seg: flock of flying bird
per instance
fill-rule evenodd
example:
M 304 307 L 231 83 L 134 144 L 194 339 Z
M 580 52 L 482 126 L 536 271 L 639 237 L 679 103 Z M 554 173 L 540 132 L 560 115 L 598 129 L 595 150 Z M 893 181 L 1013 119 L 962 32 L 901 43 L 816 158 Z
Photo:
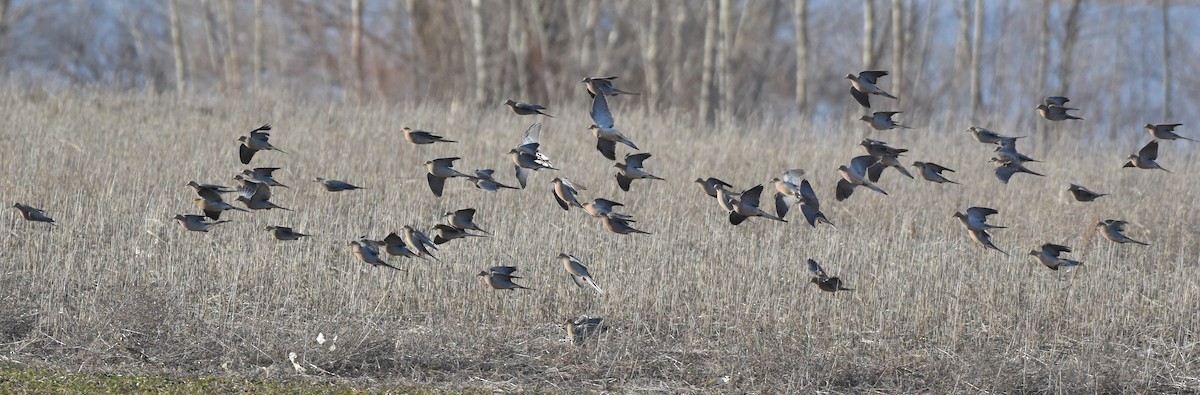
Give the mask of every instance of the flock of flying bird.
M 805 220 L 814 227 L 821 223 L 836 227 L 820 210 L 819 199 L 801 169 L 789 169 L 771 181 L 774 192 L 774 214 L 759 207 L 764 186 L 760 184 L 737 193 L 729 183 L 716 178 L 696 179 L 706 194 L 714 198 L 733 226 L 755 216 L 784 223 L 791 208 L 798 206 Z M 270 201 L 273 188 L 290 188 L 273 178 L 274 167 L 257 167 L 236 175 L 237 187 L 189 182 L 197 197 L 192 201 L 203 214 L 180 214 L 173 216 L 186 231 L 205 232 L 228 220 L 219 219 L 224 211 L 289 210 Z M 467 208 L 444 213 L 445 223 L 433 226 L 434 238 L 409 225 L 376 241 L 363 236 L 347 243 L 354 255 L 365 263 L 404 271 L 384 260 L 383 255 L 432 259 L 439 246 L 454 239 L 492 235 L 474 222 L 475 209 Z M 607 159 L 616 161 L 618 143 L 639 153 L 627 153 L 615 164 L 617 185 L 624 191 L 630 191 L 633 180 L 663 180 L 642 168 L 652 154 L 644 152 L 618 128 L 607 98 L 635 94 L 613 86 L 614 77 L 590 77 L 582 80 L 591 99 L 592 134 L 596 139 L 596 149 Z M 519 187 L 497 182 L 493 169 L 476 169 L 469 175 L 453 168 L 458 157 L 435 158 L 425 162 L 427 182 L 433 195 L 441 198 L 448 178 L 463 178 L 486 192 L 525 188 L 532 173 L 541 170 L 559 170 L 541 149 L 540 137 L 541 123 L 531 125 L 520 144 L 508 151 Z M 888 167 L 911 179 L 916 179 L 899 160 L 908 150 L 890 146 L 881 140 L 865 139 L 859 144 L 867 152 L 837 169 L 841 177 L 835 188 L 835 200 L 847 200 L 859 186 L 887 196 L 876 183 Z M 633 227 L 634 216 L 615 211 L 624 204 L 604 198 L 581 202 L 579 191 L 587 189 L 564 176 L 552 179 L 552 195 L 563 211 L 576 207 L 600 221 L 602 228 L 617 234 L 650 234 Z M 1042 177 L 1023 164 L 1038 161 L 1016 150 L 1018 137 L 1005 136 L 975 125 L 967 130 L 979 142 L 993 147 L 996 179 L 1006 184 L 1019 172 Z M 1179 135 L 1173 130 L 1181 124 L 1148 124 L 1144 127 L 1154 139 L 1129 158 L 1124 167 L 1166 170 L 1157 163 L 1158 140 L 1193 140 Z M 990 230 L 1007 228 L 987 223 L 987 219 L 999 211 L 984 207 L 972 207 L 954 214 L 974 242 L 985 248 L 1009 255 L 991 242 Z M 879 87 L 879 79 L 889 74 L 885 71 L 863 71 L 857 75 L 847 74 L 853 99 L 870 110 L 870 96 L 898 99 Z M 282 151 L 270 143 L 271 125 L 263 125 L 238 138 L 240 163 L 247 165 L 260 151 Z M 516 283 L 516 266 L 493 266 L 478 273 L 486 285 L 498 290 L 530 289 Z M 1079 261 L 1059 256 L 1072 251 L 1069 247 L 1048 243 L 1028 253 L 1052 270 L 1080 265 Z M 605 294 L 584 264 L 573 255 L 562 253 L 556 258 L 577 285 L 594 289 L 599 294 Z M 605 330 L 601 319 L 585 316 L 565 322 L 568 339 L 576 342 Z M 1068 113 L 1067 97 L 1047 96 L 1035 109 L 1048 121 L 1083 120 Z M 818 288 L 827 292 L 850 291 L 838 277 L 829 276 L 819 263 L 809 258 L 808 267 Z M 1146 244 L 1123 235 L 1127 221 L 1108 219 L 1095 224 L 1102 236 L 1116 243 Z M 922 179 L 932 182 L 957 184 L 942 173 L 955 171 L 932 162 L 912 161 Z M 879 111 L 859 118 L 875 130 L 910 128 L 892 119 L 900 111 Z M 403 127 L 404 138 L 415 145 L 456 142 L 435 133 Z M 515 114 L 552 117 L 542 105 L 507 100 L 504 104 Z M 310 236 L 286 226 L 271 225 L 264 228 L 278 240 L 291 241 Z M 331 193 L 364 189 L 344 181 L 317 177 L 312 180 Z M 25 220 L 52 224 L 56 222 L 40 209 L 15 202 Z M 1088 203 L 1106 195 L 1072 183 L 1068 189 L 1076 200 Z M 233 193 L 244 208 L 231 205 L 223 195 Z

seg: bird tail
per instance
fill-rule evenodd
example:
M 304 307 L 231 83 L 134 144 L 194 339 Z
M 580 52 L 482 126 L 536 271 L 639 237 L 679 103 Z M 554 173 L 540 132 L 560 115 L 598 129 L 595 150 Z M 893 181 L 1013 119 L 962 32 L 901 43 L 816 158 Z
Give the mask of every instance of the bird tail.
M 882 90 L 879 90 L 879 94 L 886 97 L 897 100 L 899 100 L 898 97 L 892 95 Z

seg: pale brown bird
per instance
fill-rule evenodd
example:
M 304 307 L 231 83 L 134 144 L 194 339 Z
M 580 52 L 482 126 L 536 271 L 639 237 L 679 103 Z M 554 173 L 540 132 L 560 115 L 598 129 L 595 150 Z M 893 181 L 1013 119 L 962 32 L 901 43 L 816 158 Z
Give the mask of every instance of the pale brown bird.
M 298 240 L 303 237 L 308 237 L 312 235 L 294 231 L 291 227 L 269 225 L 265 227 L 265 230 L 271 232 L 272 236 L 278 240 L 287 241 Z
M 907 149 L 892 147 L 883 141 L 868 138 L 861 141 L 859 145 L 863 147 L 869 156 L 880 158 L 886 156 L 892 156 L 896 157 L 901 156 L 908 151 Z
M 1003 229 L 1008 227 L 986 224 L 988 216 L 998 214 L 997 210 L 985 207 L 971 207 L 966 210 L 966 215 L 960 212 L 956 212 L 953 217 L 957 218 L 966 229 L 971 230 Z
M 804 198 L 801 193 L 799 185 L 804 179 L 805 171 L 801 169 L 790 169 L 784 171 L 780 177 L 776 177 L 771 180 L 772 185 L 776 192 L 774 196 L 776 213 L 779 218 L 784 218 L 789 210 L 791 206 L 799 204 Z
M 444 189 L 445 179 L 449 178 L 458 177 L 466 178 L 473 181 L 474 177 L 462 173 L 457 170 L 452 168 L 454 161 L 462 159 L 458 157 L 449 157 L 447 158 L 439 158 L 426 161 L 424 164 L 427 169 L 427 181 L 430 188 L 435 196 L 441 197 Z
M 1052 270 L 1057 270 L 1063 268 L 1081 265 L 1080 261 L 1063 258 L 1059 257 L 1060 253 L 1071 252 L 1071 249 L 1065 246 L 1049 243 L 1042 245 L 1040 250 L 1031 250 L 1028 254 L 1034 256 L 1041 263 Z
M 55 220 L 47 216 L 42 209 L 36 208 L 19 203 L 15 203 L 12 207 L 17 209 L 20 211 L 23 218 L 28 221 L 49 223 L 53 226 L 58 226 L 54 224 Z
M 581 81 L 585 86 L 585 88 L 590 96 L 594 98 L 597 92 L 601 92 L 608 96 L 616 96 L 620 94 L 633 95 L 640 95 L 640 93 L 629 92 L 621 90 L 615 87 L 612 82 L 619 77 L 613 76 L 609 77 L 587 77 Z
M 239 136 L 238 141 L 242 143 L 239 148 L 239 158 L 242 164 L 248 164 L 256 152 L 267 150 L 275 150 L 285 154 L 287 153 L 274 146 L 269 141 L 269 132 L 272 126 L 265 124 L 251 131 L 247 136 Z
M 912 166 L 916 167 L 920 170 L 920 174 L 925 180 L 937 183 L 945 183 L 960 184 L 946 178 L 941 173 L 944 171 L 955 172 L 953 170 L 931 162 L 923 162 L 917 161 L 912 163 Z
M 470 233 L 465 230 L 446 224 L 437 224 L 433 227 L 436 233 L 432 241 L 436 245 L 444 244 L 452 240 L 457 239 L 471 237 L 487 237 L 484 235 L 479 235 Z
M 603 295 L 604 292 L 598 285 L 591 276 L 587 267 L 582 264 L 582 262 L 572 255 L 564 253 L 560 253 L 557 258 L 563 266 L 576 285 L 582 288 L 589 284 L 599 294 Z
M 629 223 L 633 221 L 632 220 L 618 216 L 609 215 L 600 217 L 603 227 L 608 231 L 619 234 L 629 234 L 633 233 L 648 234 L 652 233 L 633 228 Z
M 239 196 L 235 199 L 251 210 L 280 209 L 288 211 L 292 210 L 278 205 L 268 200 L 273 196 L 268 184 L 253 181 L 246 179 L 241 179 L 242 186 L 238 192 Z
M 1132 243 L 1147 246 L 1150 244 L 1132 239 L 1123 234 L 1124 228 L 1129 222 L 1119 220 L 1107 219 L 1096 224 L 1096 225 L 1100 230 L 1101 235 L 1105 238 L 1111 241 L 1122 244 L 1127 243 Z
M 430 144 L 439 142 L 454 143 L 458 141 L 446 139 L 442 136 L 430 132 L 419 130 L 414 130 L 408 127 L 403 127 L 402 129 L 405 139 L 411 143 L 419 145 Z
M 494 266 L 476 275 L 483 277 L 483 282 L 495 290 L 506 290 L 525 289 L 532 290 L 534 289 L 522 286 L 513 282 L 513 279 L 517 279 L 522 278 L 512 274 L 518 269 L 513 266 Z
M 318 177 L 316 177 L 313 182 L 321 183 L 323 188 L 327 191 L 333 192 L 346 191 L 360 189 L 368 189 L 366 188 L 353 185 L 343 181 Z
M 710 177 L 706 179 L 702 179 L 698 178 L 693 182 L 699 183 L 706 194 L 712 197 L 717 198 L 717 187 L 719 186 L 727 188 L 733 188 L 733 186 L 717 178 Z
M 236 180 L 247 179 L 256 182 L 266 184 L 273 187 L 291 188 L 279 182 L 273 177 L 273 172 L 281 168 L 267 167 L 260 167 L 258 168 L 244 170 L 240 175 L 242 178 L 235 177 Z
M 624 163 L 619 162 L 613 165 L 618 169 L 616 176 L 617 183 L 623 191 L 629 191 L 632 180 L 639 179 L 664 180 L 664 179 L 646 172 L 643 168 L 643 162 L 647 159 L 651 157 L 651 153 L 641 153 L 637 154 L 625 154 Z
M 192 188 L 197 195 L 205 199 L 217 201 L 224 200 L 221 194 L 235 192 L 236 190 L 225 186 L 213 184 L 201 184 L 194 181 L 189 181 L 188 186 Z
M 230 222 L 229 220 L 224 220 L 211 222 L 207 222 L 204 215 L 185 215 L 177 214 L 172 218 L 179 221 L 181 225 L 185 230 L 199 232 L 207 232 L 213 227 L 218 224 Z
M 865 115 L 859 118 L 859 120 L 867 122 L 872 129 L 881 130 L 887 130 L 899 128 L 904 129 L 912 129 L 912 128 L 895 121 L 891 118 L 893 115 L 903 113 L 898 111 L 885 111 L 883 112 L 875 112 L 870 115 Z
M 1036 108 L 1041 116 L 1045 119 L 1052 121 L 1075 120 L 1082 120 L 1082 118 L 1067 114 L 1067 111 L 1079 109 L 1065 107 L 1065 103 L 1070 100 L 1065 97 L 1054 96 L 1047 97 Z
M 362 261 L 377 267 L 379 266 L 383 266 L 400 271 L 404 271 L 404 270 L 391 265 L 380 258 L 378 250 L 372 241 L 363 239 L 361 240 L 350 241 L 348 245 L 352 247 L 352 250 L 356 257 Z
M 870 108 L 871 106 L 869 100 L 870 95 L 878 95 L 898 100 L 898 98 L 886 92 L 877 86 L 878 79 L 889 74 L 887 71 L 862 71 L 857 76 L 853 74 L 847 74 L 844 78 L 850 80 L 852 85 L 850 89 L 851 94 L 863 107 Z
M 525 133 L 521 144 L 508 152 L 515 166 L 515 174 L 522 189 L 526 187 L 528 182 L 528 178 L 532 171 L 543 169 L 558 170 L 554 166 L 549 157 L 540 151 L 540 137 L 541 123 L 535 123 L 528 128 Z
M 850 163 L 849 167 L 843 165 L 838 168 L 839 173 L 842 178 L 837 184 L 835 197 L 837 201 L 842 201 L 849 197 L 857 186 L 863 186 L 886 196 L 888 194 L 867 178 L 867 169 L 876 163 L 877 159 L 868 155 L 854 157 Z
M 1123 168 L 1133 167 L 1141 169 L 1159 169 L 1171 173 L 1172 172 L 1160 166 L 1156 161 L 1158 154 L 1158 140 L 1152 140 L 1143 147 L 1138 153 L 1127 157 L 1129 161 L 1123 165 Z
M 635 222 L 629 214 L 619 213 L 614 211 L 615 207 L 625 206 L 621 203 L 601 198 L 596 198 L 591 202 L 585 203 L 583 207 L 586 213 L 595 218 L 599 218 L 609 216 L 629 222 Z
M 592 338 L 598 337 L 609 329 L 603 322 L 603 318 L 594 318 L 582 316 L 577 319 L 567 319 L 564 325 L 567 336 L 563 341 L 569 341 L 576 345 L 584 344 L 588 340 Z
M 1071 183 L 1068 189 L 1076 200 L 1082 202 L 1090 202 L 1100 197 L 1106 196 L 1109 194 L 1094 192 L 1085 187 Z
M 501 189 L 520 189 L 520 188 L 507 185 L 499 182 L 494 179 L 494 169 L 474 169 L 475 178 L 468 178 L 467 180 L 471 182 L 479 189 L 489 192 L 495 192 Z
M 475 208 L 466 208 L 444 213 L 443 216 L 446 220 L 448 224 L 459 229 L 466 230 L 475 230 L 487 234 L 491 234 L 474 223 L 473 219 L 477 211 Z
M 809 271 L 815 276 L 810 279 L 811 283 L 817 284 L 818 288 L 824 291 L 834 293 L 841 291 L 853 291 L 853 289 L 845 287 L 842 280 L 837 277 L 830 277 L 816 261 L 812 259 L 808 259 L 807 262 Z
M 195 198 L 194 203 L 204 212 L 206 216 L 214 220 L 219 220 L 220 215 L 224 211 L 234 210 L 238 211 L 249 212 L 249 210 L 244 209 L 232 206 L 232 205 L 224 201 L 216 201 L 200 198 Z
M 1009 161 L 1018 163 L 1031 162 L 1041 162 L 1017 151 L 1015 140 L 1006 140 L 996 144 L 999 145 L 994 149 L 995 157 L 1002 161 Z
M 1008 142 L 1014 142 L 1018 139 L 1026 137 L 1026 136 L 1011 137 L 1002 135 L 981 127 L 973 126 L 966 130 L 971 133 L 977 142 L 988 144 L 998 144 Z
M 436 260 L 439 259 L 431 253 L 430 249 L 437 250 L 437 246 L 423 233 L 414 229 L 407 225 L 402 228 L 402 236 L 406 246 L 418 256 L 421 257 L 428 256 Z
M 593 105 L 590 114 L 594 124 L 589 127 L 589 129 L 597 139 L 597 143 L 596 147 L 606 159 L 616 160 L 616 143 L 621 143 L 626 145 L 635 150 L 640 149 L 619 130 L 615 128 L 615 121 L 607 103 L 606 95 L 595 95 L 593 98 Z
M 583 206 L 578 200 L 578 190 L 582 189 L 585 190 L 587 189 L 581 185 L 577 185 L 573 183 L 566 177 L 557 177 L 552 180 L 553 186 L 552 191 L 555 199 L 559 206 L 564 210 L 568 210 L 572 206 L 583 208 Z
M 510 107 L 513 112 L 519 115 L 533 115 L 538 114 L 553 118 L 555 118 L 551 115 L 547 114 L 541 111 L 546 109 L 544 106 L 535 104 L 514 101 L 510 99 L 503 104 Z
M 759 208 L 760 201 L 763 185 L 759 184 L 743 192 L 738 200 L 734 201 L 732 205 L 733 209 L 729 214 L 729 222 L 734 225 L 738 225 L 750 217 L 761 217 L 782 222 L 788 222 L 777 216 L 764 211 Z
M 392 232 L 380 242 L 376 243 L 384 247 L 384 251 L 391 256 L 399 256 L 409 258 L 418 257 L 426 260 L 425 256 L 419 256 L 409 248 L 403 238 L 394 232 Z
M 1178 135 L 1179 134 L 1174 133 L 1174 129 L 1183 124 L 1151 124 L 1147 123 L 1144 127 L 1150 135 L 1157 139 L 1168 140 L 1184 139 L 1185 140 L 1196 142 L 1197 140 Z

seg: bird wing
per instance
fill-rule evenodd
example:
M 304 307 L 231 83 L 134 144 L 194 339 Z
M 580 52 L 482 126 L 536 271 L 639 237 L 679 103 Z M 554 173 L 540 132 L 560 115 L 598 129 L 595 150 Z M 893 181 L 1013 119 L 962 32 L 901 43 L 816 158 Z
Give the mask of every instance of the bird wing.
M 1150 142 L 1139 151 L 1138 156 L 1144 159 L 1153 161 L 1157 159 L 1158 153 L 1158 142 L 1159 141 L 1155 140 Z
M 983 207 L 971 207 L 966 210 L 968 217 L 971 221 L 983 223 L 986 222 L 987 217 L 999 213 L 995 209 Z
M 842 201 L 852 195 L 855 186 L 844 179 L 842 179 L 837 182 L 836 188 L 835 199 L 838 201 Z
M 541 123 L 534 123 L 527 129 L 524 135 L 522 145 L 533 143 L 538 143 L 540 138 Z
M 636 154 L 627 154 L 625 157 L 625 163 L 630 166 L 634 167 L 639 168 L 643 167 L 643 162 L 647 159 L 651 157 L 651 153 L 640 153 Z
M 1063 252 L 1071 252 L 1071 248 L 1064 246 L 1050 243 L 1046 243 L 1041 246 L 1042 250 L 1047 253 L 1057 258 L 1059 254 Z
M 597 150 L 601 152 L 604 157 L 610 160 L 615 160 L 616 146 L 616 142 L 611 140 L 607 140 L 602 138 L 597 138 L 597 142 L 596 146 Z
M 816 261 L 812 259 L 808 259 L 807 262 L 809 271 L 820 280 L 823 281 L 827 280 L 829 277 L 820 265 Z
M 1006 163 L 999 166 L 995 168 L 995 174 L 998 180 L 1006 185 L 1015 173 L 1019 172 L 1019 168 L 1018 168 L 1010 163 Z
M 624 191 L 628 192 L 629 190 L 632 179 L 627 177 L 622 173 L 618 172 L 615 177 L 620 188 Z
M 783 172 L 782 180 L 787 182 L 793 185 L 799 185 L 803 179 L 803 178 L 806 173 L 803 169 L 790 169 Z
M 522 189 L 527 186 L 528 178 L 531 171 L 520 166 L 515 166 L 515 175 L 518 180 L 520 185 Z
M 856 101 L 864 107 L 870 108 L 869 98 L 869 94 L 862 92 L 851 86 L 849 91 Z
M 252 158 L 257 151 L 248 147 L 248 146 L 242 143 L 239 147 L 239 158 L 242 164 L 249 164 Z
M 1048 106 L 1052 105 L 1059 106 L 1064 106 L 1069 100 L 1068 98 L 1059 96 L 1050 96 L 1044 98 L 1043 103 Z
M 815 209 L 819 209 L 819 202 L 814 190 L 810 184 L 807 180 L 802 180 L 799 185 L 800 195 L 803 198 L 804 204 L 810 206 Z
M 859 79 L 865 82 L 872 84 L 877 84 L 878 79 L 889 74 L 887 71 L 871 70 L 867 71 L 862 71 L 859 75 Z
M 593 121 L 597 126 L 604 128 L 611 128 L 616 124 L 607 102 L 606 95 L 597 95 L 593 100 L 593 104 L 590 114 Z
M 866 177 L 867 173 L 867 169 L 877 161 L 877 158 L 868 155 L 864 155 L 853 158 L 850 163 L 849 169 L 860 177 Z
M 759 207 L 761 194 L 764 186 L 760 184 L 753 187 L 744 191 L 741 196 L 741 203 L 753 207 Z
M 454 212 L 454 216 L 458 217 L 468 223 L 473 222 L 473 218 L 477 210 L 473 208 L 464 208 L 466 209 L 461 209 Z
M 430 188 L 434 195 L 441 198 L 443 191 L 444 187 L 445 179 L 437 176 L 431 173 L 427 173 L 427 180 Z
M 867 168 L 867 175 L 868 179 L 872 182 L 877 182 L 881 176 L 882 172 L 889 166 L 879 162 L 876 162 Z

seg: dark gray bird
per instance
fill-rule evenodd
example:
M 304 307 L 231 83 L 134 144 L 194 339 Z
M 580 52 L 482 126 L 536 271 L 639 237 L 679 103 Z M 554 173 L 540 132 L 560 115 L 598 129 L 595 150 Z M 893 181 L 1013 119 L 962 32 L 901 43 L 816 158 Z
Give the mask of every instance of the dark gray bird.
M 694 182 L 699 183 L 706 194 L 712 197 L 717 198 L 717 186 L 722 186 L 728 188 L 733 188 L 733 186 L 723 181 L 712 177 L 708 177 L 710 178 L 704 179 L 697 178 Z
M 403 237 L 392 231 L 383 241 L 375 243 L 385 247 L 383 251 L 392 256 L 399 256 L 408 258 L 419 257 L 423 259 L 428 259 L 423 255 L 419 255 L 411 250 L 407 245 Z
M 1178 135 L 1179 134 L 1174 133 L 1174 129 L 1183 124 L 1151 124 L 1147 123 L 1144 127 L 1150 135 L 1151 135 L 1155 138 L 1165 140 L 1171 140 L 1182 139 L 1195 142 L 1196 140 Z
M 800 205 L 800 209 L 806 220 L 810 225 L 815 228 L 817 222 L 822 222 L 827 224 L 836 228 L 826 217 L 820 210 L 820 205 L 817 197 L 813 189 L 807 180 L 802 180 L 799 188 L 802 199 Z
M 818 263 L 812 259 L 808 259 L 807 262 L 809 271 L 814 275 L 810 280 L 811 283 L 817 284 L 818 288 L 824 291 L 834 293 L 841 291 L 853 291 L 853 289 L 845 287 L 842 280 L 837 277 L 830 277 Z
M 1070 101 L 1065 97 L 1057 96 L 1045 97 L 1042 103 L 1036 108 L 1041 116 L 1045 119 L 1053 121 L 1072 120 L 1082 120 L 1082 118 L 1067 114 L 1067 111 L 1079 109 L 1065 107 L 1066 102 Z
M 393 266 L 380 258 L 379 252 L 374 242 L 365 239 L 348 242 L 348 245 L 352 247 L 352 250 L 356 257 L 362 261 L 377 267 L 379 266 L 383 266 L 400 271 L 404 271 L 403 269 Z
M 760 201 L 763 185 L 759 184 L 741 193 L 740 199 L 732 201 L 732 206 L 733 210 L 729 212 L 729 222 L 734 225 L 738 225 L 750 217 L 761 217 L 782 222 L 787 222 L 787 221 L 775 215 L 769 213 L 759 208 Z
M 269 141 L 269 132 L 272 126 L 265 124 L 251 131 L 247 136 L 239 136 L 238 141 L 242 143 L 239 148 L 239 158 L 242 164 L 248 164 L 257 151 L 274 150 L 284 153 L 287 153 L 272 145 Z
M 401 234 L 406 246 L 414 253 L 420 257 L 428 256 L 436 260 L 438 259 L 431 252 L 431 250 L 437 250 L 437 246 L 423 233 L 414 229 L 407 225 L 402 228 Z
M 1025 167 L 1016 161 L 1008 161 L 993 157 L 990 161 L 996 164 L 995 173 L 996 177 L 1001 183 L 1006 184 L 1008 183 L 1012 176 L 1018 173 L 1025 173 L 1037 176 L 1044 176 L 1044 175 L 1034 172 Z
M 28 221 L 50 223 L 53 227 L 55 220 L 47 216 L 42 209 L 22 204 L 18 202 L 12 206 L 20 211 L 23 218 Z
M 948 179 L 941 174 L 943 171 L 954 172 L 954 170 L 931 162 L 923 162 L 917 161 L 912 163 L 912 166 L 919 168 L 919 173 L 925 180 L 937 183 L 945 183 L 960 184 Z
M 1109 195 L 1107 194 L 1094 192 L 1085 187 L 1071 183 L 1068 189 L 1076 200 L 1082 202 L 1090 202 L 1100 197 Z
M 837 184 L 835 197 L 837 201 L 842 201 L 849 197 L 857 186 L 863 186 L 887 196 L 887 193 L 870 181 L 867 175 L 867 169 L 876 163 L 877 159 L 868 155 L 854 157 L 850 163 L 849 167 L 843 165 L 838 168 L 839 173 L 842 178 Z
M 446 224 L 438 224 L 434 226 L 435 236 L 434 234 L 433 243 L 437 245 L 444 244 L 452 240 L 457 239 L 471 237 L 487 237 L 484 235 L 479 235 L 470 233 L 465 230 Z
M 292 228 L 283 226 L 272 226 L 265 226 L 265 230 L 271 232 L 273 237 L 279 240 L 287 241 L 298 240 L 303 237 L 311 236 L 310 234 L 306 234 L 294 231 Z
M 801 169 L 790 169 L 784 171 L 780 177 L 776 177 L 771 180 L 772 185 L 776 192 L 774 196 L 776 213 L 779 218 L 784 218 L 789 210 L 791 206 L 799 204 L 804 200 L 799 186 L 804 180 L 805 171 Z
M 1158 140 L 1152 140 L 1143 147 L 1138 153 L 1127 157 L 1129 161 L 1123 165 L 1123 168 L 1134 167 L 1141 169 L 1159 169 L 1171 173 L 1172 172 L 1160 166 L 1156 161 L 1158 154 Z
M 619 234 L 651 234 L 650 232 L 646 232 L 632 227 L 630 224 L 631 220 L 626 217 L 620 216 L 609 215 L 600 217 L 603 227 L 608 231 Z
M 594 338 L 604 333 L 608 330 L 608 326 L 604 325 L 602 318 L 594 318 L 582 316 L 577 319 L 567 319 L 564 325 L 567 336 L 563 341 L 569 341 L 576 345 L 584 344 L 589 339 Z
M 419 130 L 414 130 L 408 127 L 403 127 L 402 129 L 405 139 L 414 144 L 420 145 L 438 143 L 436 142 L 454 143 L 458 141 L 445 139 L 444 137 L 430 132 Z
M 335 192 L 362 189 L 367 189 L 367 188 L 356 186 L 343 181 L 318 177 L 316 177 L 312 182 L 319 182 L 326 191 Z
M 880 140 L 870 139 L 864 139 L 858 144 L 864 148 L 868 155 L 878 158 L 885 156 L 901 156 L 908 151 L 907 149 L 897 148 L 889 146 L 886 142 Z
M 616 96 L 620 94 L 633 95 L 640 95 L 640 93 L 629 92 L 621 90 L 615 87 L 612 82 L 619 77 L 613 76 L 609 77 L 587 77 L 581 81 L 585 86 L 585 88 L 590 96 L 594 98 L 597 92 L 601 92 L 608 96 Z
M 597 143 L 596 147 L 606 159 L 615 160 L 615 155 L 616 143 L 621 143 L 626 145 L 635 150 L 639 150 L 637 146 L 625 136 L 623 135 L 621 131 L 615 128 L 615 121 L 613 116 L 609 109 L 607 102 L 606 95 L 594 95 L 592 108 L 590 114 L 594 124 L 589 127 L 589 129 L 597 139 Z
M 516 284 L 511 280 L 522 278 L 512 274 L 518 269 L 513 266 L 495 266 L 476 274 L 483 278 L 484 283 L 496 290 L 533 289 Z
M 218 224 L 230 222 L 229 220 L 209 222 L 206 221 L 206 216 L 202 215 L 185 215 L 177 214 L 172 218 L 179 221 L 181 225 L 186 231 L 207 232 L 213 227 Z
M 868 179 L 873 182 L 877 182 L 880 178 L 884 170 L 888 168 L 894 168 L 903 175 L 911 179 L 915 179 L 899 161 L 897 156 L 891 155 L 884 155 L 876 158 L 878 161 L 871 165 L 867 170 Z
M 871 106 L 869 100 L 870 95 L 878 95 L 898 100 L 898 98 L 886 92 L 877 86 L 878 79 L 889 74 L 887 71 L 862 71 L 859 75 L 847 74 L 844 78 L 850 80 L 852 85 L 850 89 L 851 94 L 863 107 L 870 108 Z
M 519 115 L 531 115 L 538 114 L 553 118 L 555 117 L 543 112 L 546 108 L 540 105 L 514 101 L 509 98 L 504 104 L 509 106 L 513 112 Z
M 616 177 L 617 182 L 620 188 L 624 191 L 629 191 L 632 180 L 641 179 L 664 180 L 664 179 L 653 175 L 643 170 L 643 162 L 647 159 L 651 157 L 651 153 L 641 153 L 637 154 L 625 154 L 624 163 L 619 162 L 614 165 L 618 170 Z
M 494 170 L 490 169 L 474 169 L 475 178 L 467 178 L 478 188 L 490 192 L 495 192 L 501 189 L 520 189 L 520 188 L 507 185 L 499 182 L 494 179 Z
M 1132 239 L 1123 234 L 1124 228 L 1129 222 L 1119 220 L 1107 219 L 1096 224 L 1096 225 L 1100 230 L 1102 236 L 1111 241 L 1122 244 L 1127 243 L 1131 243 L 1148 246 L 1150 244 Z
M 452 168 L 454 161 L 462 159 L 458 157 L 449 157 L 447 158 L 440 158 L 427 161 L 424 164 L 428 171 L 426 176 L 429 187 L 435 196 L 441 197 L 444 189 L 445 179 L 449 178 L 458 177 L 466 178 L 474 181 L 474 177 L 462 173 L 457 170 Z
M 204 212 L 206 216 L 214 220 L 219 220 L 220 215 L 224 211 L 234 210 L 238 211 L 249 212 L 248 210 L 232 206 L 232 205 L 222 200 L 218 201 L 210 200 L 202 198 L 195 198 L 194 203 Z
M 1034 256 L 1041 263 L 1052 270 L 1057 270 L 1063 268 L 1081 265 L 1080 261 L 1063 258 L 1059 257 L 1060 253 L 1071 252 L 1071 249 L 1065 246 L 1049 243 L 1042 245 L 1040 250 L 1031 250 L 1028 254 Z

